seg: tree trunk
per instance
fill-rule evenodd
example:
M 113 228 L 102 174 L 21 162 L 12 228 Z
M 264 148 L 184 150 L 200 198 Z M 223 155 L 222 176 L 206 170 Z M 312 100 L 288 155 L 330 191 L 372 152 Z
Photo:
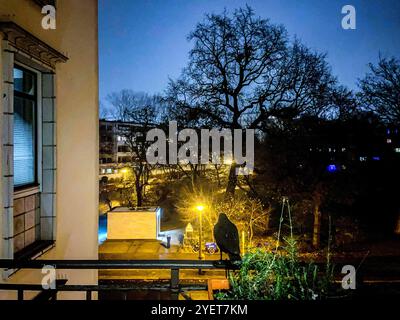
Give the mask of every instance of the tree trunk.
M 269 230 L 270 219 L 270 215 L 269 212 L 266 216 L 265 229 L 266 234 Z
M 314 248 L 318 249 L 320 246 L 320 241 L 321 221 L 321 215 L 319 202 L 314 205 L 314 218 L 313 235 L 313 239 L 312 243 L 314 247 Z
M 112 206 L 112 202 L 108 197 L 106 200 L 106 203 L 109 209 L 109 211 L 112 211 L 113 207 Z
M 137 202 L 137 207 L 141 207 L 143 202 L 143 187 L 137 179 L 136 180 L 135 186 Z
M 397 219 L 397 221 L 395 229 L 395 233 L 396 235 L 400 235 L 400 212 Z
M 236 164 L 232 164 L 230 168 L 227 186 L 226 191 L 226 195 L 228 196 L 232 196 L 234 195 L 237 183 L 237 179 L 236 170 L 237 165 Z
M 217 163 L 214 167 L 215 167 L 217 179 L 218 187 L 221 187 L 221 182 L 219 170 L 218 165 Z
M 249 234 L 248 243 L 248 247 L 252 247 L 252 241 L 254 234 L 253 227 L 253 223 L 250 223 L 249 226 Z

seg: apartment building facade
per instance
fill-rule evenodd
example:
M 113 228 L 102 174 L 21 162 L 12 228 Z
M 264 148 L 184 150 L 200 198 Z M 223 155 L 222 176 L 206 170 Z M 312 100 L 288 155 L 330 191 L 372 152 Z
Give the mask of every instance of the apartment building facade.
M 132 149 L 129 143 L 134 143 L 135 138 L 145 137 L 145 133 L 141 125 L 129 122 L 100 119 L 99 124 L 100 135 L 99 138 L 99 165 L 100 163 L 99 171 L 100 177 L 106 176 L 109 177 L 118 177 L 127 163 L 131 163 Z
M 98 259 L 97 235 L 98 221 L 98 32 L 98 0 L 20 0 L 16 1 L 0 0 L 0 88 L 2 95 L 0 102 L 0 163 L 1 169 L 0 192 L 0 259 Z M 43 276 L 40 270 L 16 270 L 2 269 L 0 277 L 0 282 L 11 283 L 31 283 L 40 284 Z M 66 277 L 69 284 L 97 284 L 97 270 L 81 271 L 63 271 L 62 277 Z M 55 29 L 43 27 L 42 21 L 46 14 L 41 12 L 44 5 L 53 5 L 56 11 Z M 0 294 L 0 299 L 16 299 L 16 293 L 2 290 Z M 85 294 L 73 293 L 62 293 L 61 298 L 83 298 Z

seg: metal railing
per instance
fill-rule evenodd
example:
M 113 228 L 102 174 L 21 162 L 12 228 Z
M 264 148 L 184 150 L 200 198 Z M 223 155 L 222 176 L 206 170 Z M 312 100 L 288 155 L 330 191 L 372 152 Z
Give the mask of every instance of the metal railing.
M 228 260 L 223 261 L 207 260 L 21 260 L 0 260 L 0 269 L 41 269 L 47 266 L 51 266 L 57 269 L 65 270 L 72 269 L 89 270 L 120 269 L 169 269 L 171 273 L 170 281 L 166 284 L 138 284 L 126 283 L 125 285 L 117 284 L 77 285 L 68 285 L 67 280 L 63 279 L 57 280 L 54 289 L 50 289 L 44 290 L 41 284 L 14 284 L 4 283 L 0 284 L 0 290 L 9 290 L 18 292 L 18 300 L 24 300 L 24 291 L 38 291 L 39 293 L 35 299 L 52 300 L 57 300 L 57 292 L 66 291 L 86 292 L 86 299 L 91 300 L 92 296 L 92 292 L 115 291 L 154 290 L 170 290 L 173 299 L 177 299 L 179 294 L 185 291 L 207 289 L 205 285 L 180 285 L 180 270 L 190 269 L 205 270 L 214 269 L 225 270 L 225 274 L 229 270 L 234 270 L 239 268 L 238 264 L 234 264 Z

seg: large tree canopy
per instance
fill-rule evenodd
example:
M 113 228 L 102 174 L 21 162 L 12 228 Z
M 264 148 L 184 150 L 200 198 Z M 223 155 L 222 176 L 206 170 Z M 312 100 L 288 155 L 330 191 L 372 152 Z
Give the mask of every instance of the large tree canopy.
M 264 122 L 280 116 L 293 118 L 304 113 L 318 115 L 325 111 L 331 104 L 331 94 L 336 82 L 323 55 L 312 51 L 296 40 L 292 44 L 288 44 L 287 33 L 283 26 L 271 24 L 268 20 L 256 17 L 250 7 L 236 10 L 231 16 L 226 12 L 220 15 L 207 15 L 204 21 L 198 24 L 188 38 L 194 45 L 190 53 L 189 63 L 178 80 L 170 80 L 168 96 L 178 118 L 186 117 L 186 121 L 192 124 L 194 119 L 202 125 L 207 124 L 228 128 L 262 128 Z
M 231 16 L 227 13 L 207 15 L 203 20 L 187 38 L 194 43 L 189 55 L 189 62 L 179 79 L 170 81 L 167 96 L 171 106 L 170 117 L 181 122 L 185 126 L 205 126 L 234 129 L 260 129 L 265 131 L 270 123 L 282 120 L 286 121 L 305 114 L 318 116 L 324 114 L 332 105 L 332 95 L 337 85 L 323 54 L 312 51 L 296 40 L 289 44 L 286 30 L 283 26 L 272 24 L 267 20 L 255 16 L 251 8 L 247 7 L 235 11 Z M 233 194 L 237 182 L 235 162 L 230 171 L 227 194 Z
M 384 58 L 380 58 L 377 65 L 369 64 L 370 71 L 364 78 L 360 80 L 359 85 L 361 89 L 361 98 L 366 107 L 375 112 L 385 121 L 399 123 L 400 121 L 400 61 L 392 57 L 391 59 Z

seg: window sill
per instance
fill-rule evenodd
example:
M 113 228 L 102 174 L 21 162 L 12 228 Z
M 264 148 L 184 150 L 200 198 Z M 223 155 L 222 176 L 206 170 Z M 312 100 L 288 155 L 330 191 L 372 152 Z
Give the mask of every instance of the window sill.
M 14 190 L 14 199 L 18 199 L 24 197 L 30 196 L 31 195 L 36 194 L 40 192 L 40 189 L 38 185 L 37 185 L 18 190 Z
M 51 240 L 40 240 L 35 242 L 18 252 L 14 254 L 14 260 L 31 260 L 36 259 L 50 250 L 55 247 L 55 241 Z M 19 269 L 5 269 L 3 272 L 3 277 L 5 278 L 9 278 L 11 277 L 19 271 Z
M 55 243 L 55 241 L 51 240 L 40 240 L 31 244 L 25 248 L 14 254 L 14 260 L 24 260 L 35 259 L 42 255 L 53 247 Z

